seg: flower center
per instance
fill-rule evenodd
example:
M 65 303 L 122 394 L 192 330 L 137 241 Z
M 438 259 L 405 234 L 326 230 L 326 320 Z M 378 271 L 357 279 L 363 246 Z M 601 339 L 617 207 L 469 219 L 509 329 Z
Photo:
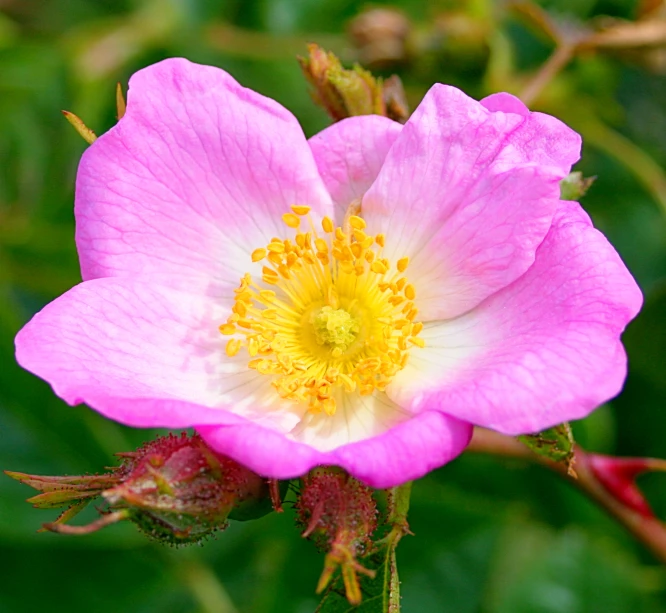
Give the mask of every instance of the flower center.
M 232 358 L 243 348 L 249 355 L 248 367 L 273 378 L 272 383 L 280 397 L 299 403 L 306 402 L 311 412 L 333 414 L 341 394 L 358 391 L 362 396 L 385 390 L 393 378 L 407 363 L 409 351 L 413 346 L 424 347 L 424 341 L 418 336 L 424 325 L 414 321 L 418 312 L 414 304 L 415 290 L 403 274 L 409 263 L 409 258 L 399 258 L 394 267 L 382 254 L 384 235 L 367 235 L 365 222 L 360 216 L 350 215 L 343 227 L 335 227 L 331 219 L 324 216 L 321 233 L 316 230 L 307 206 L 292 205 L 292 212 L 282 216 L 285 225 L 296 231 L 293 239 L 273 238 L 269 244 L 252 252 L 252 262 L 263 261 L 262 284 L 256 283 L 248 272 L 235 291 L 235 302 L 227 322 L 220 327 L 221 334 L 233 336 L 226 344 L 226 354 Z M 310 231 L 298 230 L 305 217 L 310 225 Z
M 328 305 L 323 307 L 317 312 L 312 314 L 311 321 L 315 333 L 316 341 L 319 345 L 325 345 L 331 349 L 331 354 L 337 357 L 341 356 L 355 340 L 360 328 L 359 323 L 350 313 L 343 309 L 335 309 Z

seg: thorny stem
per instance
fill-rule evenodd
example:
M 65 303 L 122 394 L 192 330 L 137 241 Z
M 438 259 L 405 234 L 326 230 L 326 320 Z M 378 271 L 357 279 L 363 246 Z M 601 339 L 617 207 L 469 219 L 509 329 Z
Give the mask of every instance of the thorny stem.
M 652 552 L 659 561 L 666 564 L 666 526 L 656 518 L 643 516 L 624 504 L 607 491 L 593 473 L 587 452 L 579 446 L 575 447 L 575 467 L 577 478 L 568 475 L 566 464 L 554 462 L 542 456 L 538 456 L 514 438 L 481 428 L 475 428 L 473 439 L 468 448 L 469 451 L 519 459 L 542 465 L 557 473 L 577 488 L 612 516 Z
M 398 543 L 405 534 L 412 534 L 409 529 L 407 518 L 410 502 L 412 482 L 408 482 L 387 491 L 388 497 L 388 515 L 387 520 L 392 528 L 386 539 L 391 550 L 389 563 L 391 564 L 388 609 L 388 613 L 400 613 L 400 585 L 397 567 L 395 550 Z
M 386 538 L 391 541 L 392 547 L 396 546 L 401 538 L 406 534 L 411 534 L 407 520 L 407 516 L 410 504 L 412 482 L 407 482 L 399 486 L 387 490 L 388 501 L 387 518 L 387 523 L 392 526 L 392 530 Z
M 545 63 L 540 68 L 534 77 L 527 85 L 519 96 L 522 101 L 529 107 L 539 95 L 543 89 L 572 59 L 575 51 L 575 45 L 567 43 L 561 43 Z

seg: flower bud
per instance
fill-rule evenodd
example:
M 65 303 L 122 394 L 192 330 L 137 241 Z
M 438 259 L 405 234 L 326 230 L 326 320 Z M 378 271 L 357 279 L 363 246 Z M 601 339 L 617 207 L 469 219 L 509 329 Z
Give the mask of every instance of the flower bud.
M 312 471 L 302 479 L 302 486 L 296 505 L 298 521 L 304 528 L 303 537 L 310 538 L 320 550 L 327 552 L 324 569 L 317 588 L 317 593 L 323 591 L 330 581 L 337 567 L 340 566 L 348 600 L 353 606 L 361 602 L 361 592 L 356 572 L 372 577 L 376 574 L 358 563 L 357 558 L 367 554 L 372 543 L 371 537 L 377 526 L 377 508 L 371 490 L 341 470 L 334 468 L 320 468 Z
M 312 96 L 315 102 L 326 110 L 333 120 L 338 121 L 346 117 L 371 114 L 385 115 L 382 83 L 380 79 L 376 79 L 367 71 L 357 65 L 352 69 L 348 70 L 343 68 L 340 61 L 333 53 L 325 51 L 317 45 L 312 44 L 308 46 L 308 58 L 299 58 L 302 70 L 307 79 L 313 87 Z
M 229 514 L 238 505 L 261 498 L 268 499 L 267 486 L 265 480 L 232 460 L 211 451 L 198 435 L 190 437 L 184 434 L 180 436 L 169 435 L 148 443 L 128 458 L 127 475 L 119 485 L 103 492 L 103 496 L 114 510 L 125 509 L 129 510 L 129 519 L 148 535 L 171 544 L 182 544 L 196 542 L 215 531 L 226 527 Z
M 68 507 L 56 521 L 44 525 L 44 529 L 67 534 L 86 534 L 122 520 L 130 520 L 148 535 L 164 542 L 177 545 L 198 542 L 216 530 L 225 528 L 229 516 L 242 520 L 258 517 L 270 511 L 271 499 L 267 481 L 228 458 L 212 451 L 198 435 L 190 436 L 184 434 L 161 437 L 132 452 L 118 454 L 125 461 L 107 474 L 66 477 L 46 477 L 6 471 L 8 475 L 42 492 L 28 500 L 40 508 Z M 85 526 L 73 526 L 66 524 L 92 500 L 101 496 L 108 504 L 100 519 Z
M 653 518 L 654 514 L 649 504 L 635 482 L 636 478 L 642 473 L 654 471 L 666 471 L 666 461 L 652 458 L 624 458 L 594 454 L 588 454 L 587 459 L 591 469 L 597 479 L 601 484 L 614 498 L 644 517 Z

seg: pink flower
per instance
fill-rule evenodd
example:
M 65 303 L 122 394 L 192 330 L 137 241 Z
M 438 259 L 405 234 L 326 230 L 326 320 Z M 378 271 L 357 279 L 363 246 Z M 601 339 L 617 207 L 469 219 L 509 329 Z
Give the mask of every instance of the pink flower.
M 405 127 L 375 115 L 343 120 L 307 141 L 293 115 L 277 103 L 241 86 L 221 70 L 173 58 L 142 70 L 131 78 L 127 115 L 85 152 L 78 172 L 75 214 L 83 282 L 44 308 L 17 336 L 17 358 L 24 367 L 50 382 L 57 394 L 72 405 L 84 402 L 106 416 L 132 426 L 195 427 L 211 446 L 262 474 L 283 479 L 301 475 L 315 465 L 339 465 L 370 486 L 386 487 L 416 478 L 454 458 L 468 443 L 474 423 L 510 434 L 527 433 L 585 415 L 620 391 L 627 366 L 619 335 L 641 305 L 641 294 L 622 262 L 577 203 L 559 201 L 559 182 L 579 157 L 580 137 L 553 117 L 531 112 L 512 95 L 498 94 L 477 102 L 451 86 L 434 85 Z

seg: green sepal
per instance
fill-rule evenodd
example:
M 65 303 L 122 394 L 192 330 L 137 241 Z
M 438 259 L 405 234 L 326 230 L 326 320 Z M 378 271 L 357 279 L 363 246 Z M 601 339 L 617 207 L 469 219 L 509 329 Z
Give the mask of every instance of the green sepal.
M 566 464 L 569 473 L 573 475 L 573 467 L 575 452 L 575 443 L 569 423 L 566 422 L 559 425 L 534 434 L 517 436 L 517 438 L 534 452 L 555 462 Z
M 560 181 L 560 198 L 563 200 L 576 201 L 586 194 L 589 189 L 596 179 L 596 176 L 588 177 L 583 177 L 583 174 L 579 171 L 572 172 Z
M 340 572 L 327 588 L 315 613 L 399 613 L 399 584 L 395 550 L 395 540 L 390 536 L 378 543 L 373 552 L 358 561 L 369 570 L 373 570 L 377 573 L 373 579 L 362 574 L 359 578 L 363 600 L 359 606 L 351 606 L 347 599 L 343 577 Z

